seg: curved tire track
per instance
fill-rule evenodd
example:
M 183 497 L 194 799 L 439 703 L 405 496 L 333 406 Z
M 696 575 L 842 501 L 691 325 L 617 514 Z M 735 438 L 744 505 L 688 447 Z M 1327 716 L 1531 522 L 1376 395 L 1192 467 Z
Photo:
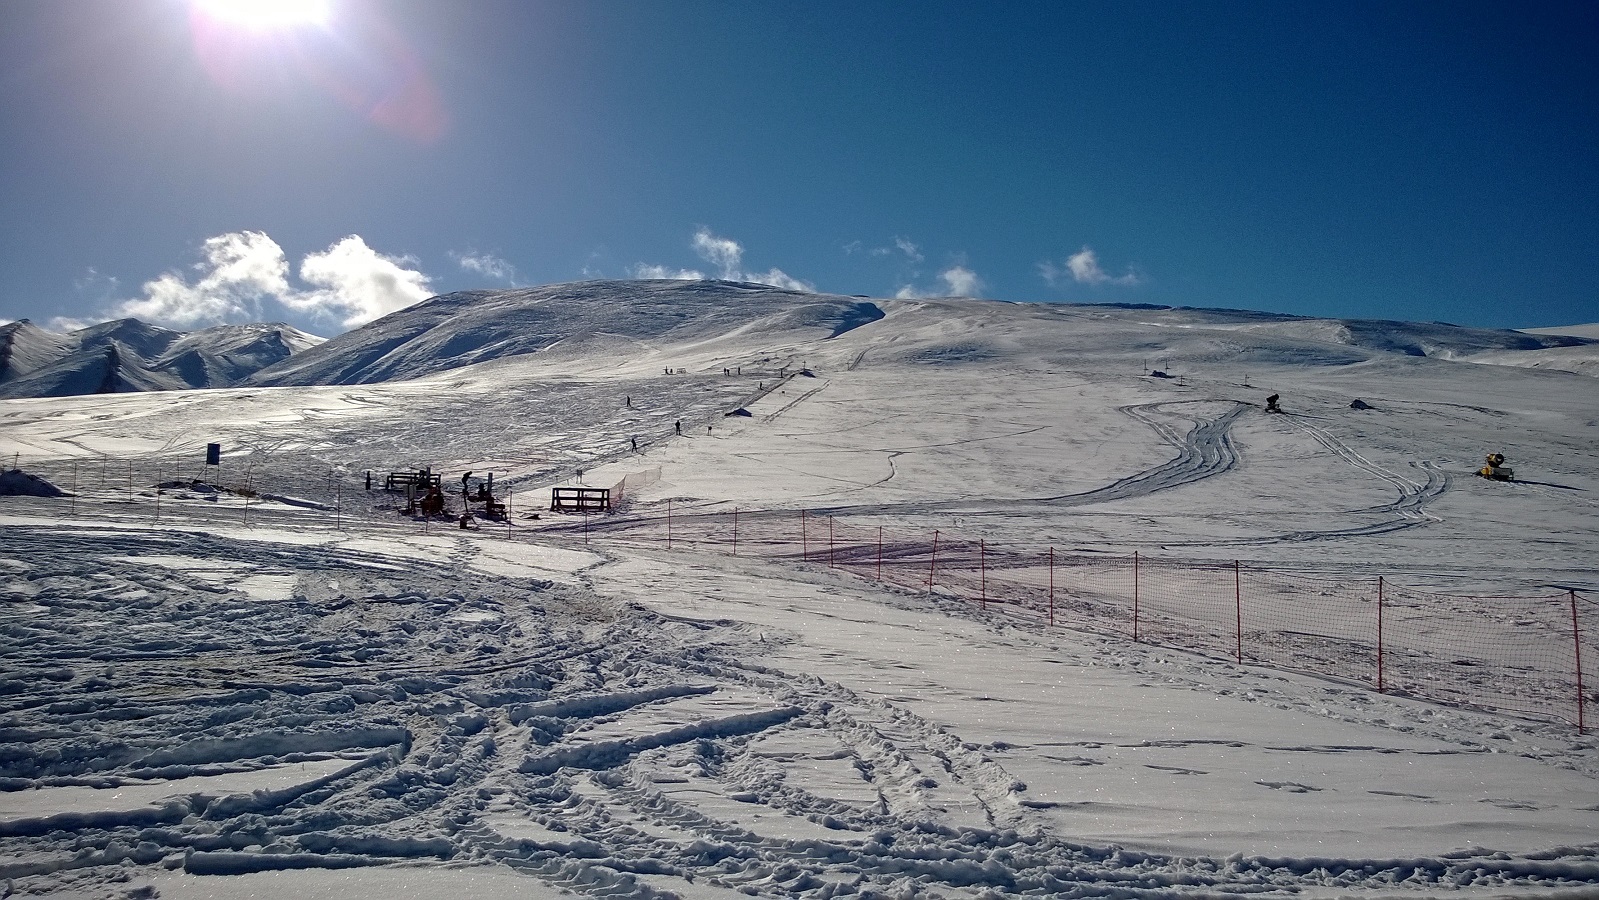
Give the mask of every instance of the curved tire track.
M 1231 438 L 1231 429 L 1237 418 L 1250 406 L 1239 404 L 1214 420 L 1190 417 L 1195 426 L 1184 434 L 1152 414 L 1156 409 L 1173 404 L 1163 402 L 1120 407 L 1119 411 L 1149 426 L 1167 443 L 1177 448 L 1178 456 L 1169 462 L 1119 480 L 1105 487 L 1086 492 L 1038 498 L 1033 501 L 1068 506 L 1080 506 L 1144 496 L 1188 484 L 1233 470 L 1238 465 L 1238 456 Z

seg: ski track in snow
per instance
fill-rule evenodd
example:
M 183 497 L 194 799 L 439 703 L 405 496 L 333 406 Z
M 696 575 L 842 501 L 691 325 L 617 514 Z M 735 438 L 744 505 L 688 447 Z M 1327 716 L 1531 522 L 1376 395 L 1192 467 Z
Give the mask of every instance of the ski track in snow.
M 1002 510 L 987 509 L 972 500 L 883 504 L 822 505 L 811 510 L 819 516 L 862 516 L 958 512 L 965 517 L 1013 516 L 1027 508 L 1070 509 L 1150 496 L 1234 471 L 1242 464 L 1231 437 L 1232 426 L 1251 406 L 1235 402 L 1227 412 L 1209 419 L 1198 413 L 1179 412 L 1175 415 L 1192 425 L 1182 432 L 1160 415 L 1172 407 L 1211 405 L 1213 401 L 1163 401 L 1118 408 L 1121 412 L 1148 426 L 1163 442 L 1178 451 L 1173 459 L 1086 492 L 1005 500 Z M 1292 531 L 1262 537 L 1159 542 L 1168 547 L 1236 547 L 1378 535 L 1441 521 L 1426 508 L 1450 488 L 1450 477 L 1429 462 L 1412 463 L 1420 469 L 1425 480 L 1419 484 L 1402 474 L 1377 466 L 1329 432 L 1298 416 L 1287 415 L 1279 417 L 1351 466 L 1393 486 L 1400 494 L 1395 501 L 1349 513 L 1388 516 L 1379 521 L 1350 527 Z M 614 519 L 592 526 L 612 530 L 658 524 L 653 517 Z M 791 516 L 793 512 L 752 509 L 744 513 L 751 522 Z M 893 457 L 906 451 L 888 453 L 888 474 L 878 481 L 854 486 L 855 490 L 878 486 L 895 477 Z M 823 385 L 785 404 L 772 418 L 823 390 Z M 723 513 L 679 513 L 684 521 L 713 518 Z M 1032 428 L 1010 436 L 1031 433 Z
M 668 895 L 670 883 L 806 897 L 892 891 L 907 878 L 932 895 L 1069 894 L 1081 897 L 1172 897 L 1321 886 L 1433 886 L 1486 879 L 1502 886 L 1536 881 L 1554 866 L 1566 878 L 1599 884 L 1599 865 L 1585 855 L 1549 861 L 1476 855 L 1415 860 L 1292 860 L 1173 858 L 1072 842 L 1041 826 L 1021 784 L 992 754 L 894 703 L 868 699 L 825 679 L 774 670 L 746 659 L 771 639 L 734 623 L 668 619 L 570 586 L 472 576 L 467 544 L 450 561 L 348 552 L 335 547 L 266 549 L 255 542 L 182 534 L 71 534 L 6 527 L 7 547 L 25 548 L 29 606 L 5 612 L 5 693 L 0 701 L 0 840 L 9 852 L 0 877 L 26 880 L 126 862 L 205 874 L 377 865 L 414 860 L 492 860 L 585 895 Z M 55 815 L 6 812 L 33 793 L 171 782 L 169 798 L 154 805 Z M 187 555 L 251 572 L 297 572 L 292 599 L 269 604 L 160 560 Z M 312 777 L 276 790 L 211 793 L 183 788 L 201 777 L 258 772 L 341 756 L 351 763 L 332 777 Z
M 1238 464 L 1238 457 L 1230 437 L 1230 430 L 1236 419 L 1249 407 L 1239 404 L 1213 420 L 1193 417 L 1194 427 L 1183 435 L 1152 413 L 1175 404 L 1153 403 L 1136 406 L 1121 407 L 1120 411 L 1149 426 L 1165 442 L 1178 450 L 1178 456 L 1171 461 L 1117 481 L 1105 487 L 1080 494 L 1041 498 L 1041 502 L 1059 503 L 1068 506 L 1086 505 L 1149 495 L 1157 491 L 1170 489 L 1228 472 Z
M 1501 855 L 1388 860 L 1175 858 L 1077 843 L 1043 825 L 1023 786 L 993 754 L 897 704 L 757 663 L 763 645 L 784 639 L 732 622 L 674 620 L 573 587 L 519 579 L 474 577 L 468 546 L 450 563 L 329 547 L 268 548 L 252 541 L 187 534 L 99 534 L 84 540 L 59 529 L 7 527 L 7 547 L 25 549 L 28 606 L 4 614 L 6 688 L 0 698 L 0 840 L 8 853 L 0 874 L 20 884 L 128 863 L 210 875 L 393 864 L 410 860 L 497 862 L 585 896 L 669 896 L 672 884 L 806 898 L 895 891 L 910 878 L 924 894 L 976 897 L 986 892 L 1117 897 L 1180 897 L 1332 886 L 1532 883 L 1556 869 L 1566 878 L 1599 884 L 1599 865 L 1587 856 L 1522 860 Z M 26 814 L 32 796 L 88 787 L 105 793 L 167 782 L 167 800 L 87 812 Z M 222 580 L 173 568 L 171 554 L 252 572 L 296 572 L 292 598 L 263 603 Z M 274 771 L 324 760 L 342 767 L 271 790 L 184 789 L 204 778 Z
M 953 324 L 929 301 L 892 308 L 887 341 L 851 332 L 832 344 L 743 323 L 724 337 L 709 326 L 676 343 L 642 325 L 623 335 L 635 356 L 570 375 L 557 365 L 332 390 L 233 389 L 189 396 L 28 401 L 0 409 L 10 446 L 47 456 L 71 501 L 8 497 L 0 541 L 0 896 L 146 898 L 191 889 L 258 890 L 257 876 L 298 872 L 513 873 L 511 895 L 615 897 L 855 897 L 1586 896 L 1599 889 L 1599 856 L 1582 829 L 1599 773 L 1592 740 L 1561 726 L 1370 693 L 1365 685 L 1242 666 L 1065 629 L 1041 632 L 1032 610 L 859 580 L 784 557 L 796 504 L 841 497 L 817 516 L 886 517 L 916 529 L 1007 518 L 1019 548 L 1055 513 L 1073 539 L 1096 513 L 1136 523 L 1080 543 L 1094 552 L 1139 546 L 1141 520 L 1169 506 L 1184 525 L 1157 539 L 1165 547 L 1274 546 L 1389 535 L 1398 541 L 1461 526 L 1451 472 L 1512 420 L 1491 404 L 1424 414 L 1476 430 L 1426 460 L 1400 465 L 1446 433 L 1382 411 L 1360 418 L 1253 417 L 1227 346 L 1200 388 L 1136 378 L 1120 332 L 1080 336 L 979 314 Z M 467 531 L 397 515 L 395 496 L 352 489 L 363 471 L 415 466 L 497 472 L 496 485 L 516 492 L 514 521 Z M 765 561 L 655 548 L 667 497 L 702 540 L 728 516 L 717 464 L 744 462 L 766 508 L 742 513 L 781 537 Z M 1227 535 L 1205 502 L 1258 471 L 1310 473 L 1329 459 L 1355 473 L 1347 510 L 1337 489 L 1277 498 L 1276 518 Z M 592 522 L 528 518 L 552 484 L 607 483 L 640 468 L 656 473 L 630 509 Z M 257 500 L 183 484 L 158 491 L 167 466 L 220 438 L 229 449 L 217 482 L 265 489 Z M 1325 371 L 1287 351 L 1271 375 L 1308 382 L 1292 397 L 1343 411 L 1348 397 L 1316 382 L 1341 365 L 1365 397 L 1374 384 L 1341 349 Z M 1276 839 L 1341 839 L 1367 826 L 1427 849 L 1266 853 Z M 1502 575 L 1506 567 L 1469 548 L 1437 566 L 1451 573 Z M 1575 428 L 1552 443 L 1582 485 L 1588 433 Z M 1289 650 L 1336 656 L 1347 644 L 1283 629 Z M 969 576 L 974 539 L 948 536 L 950 579 Z M 1489 612 L 1530 644 L 1553 634 L 1509 609 Z M 1552 503 L 1593 504 L 1578 488 L 1555 483 L 1530 492 Z M 921 538 L 886 543 L 888 562 L 925 559 Z M 1203 850 L 1152 852 L 1085 835 L 1108 834 Z M 1213 360 L 1212 338 L 1182 326 L 1193 360 Z M 992 566 L 1037 565 L 1037 554 L 987 549 Z M 1523 485 L 1470 484 L 1510 508 Z M 1094 310 L 1061 312 L 1086 329 L 1113 315 L 1159 316 Z M 1325 558 L 1325 569 L 1369 575 L 1364 560 Z M 1582 546 L 1589 532 L 1572 525 L 1549 540 Z M 879 425 L 865 449 L 841 439 Z M 1309 449 L 1316 461 L 1263 467 Z M 623 538 L 589 548 L 586 529 Z

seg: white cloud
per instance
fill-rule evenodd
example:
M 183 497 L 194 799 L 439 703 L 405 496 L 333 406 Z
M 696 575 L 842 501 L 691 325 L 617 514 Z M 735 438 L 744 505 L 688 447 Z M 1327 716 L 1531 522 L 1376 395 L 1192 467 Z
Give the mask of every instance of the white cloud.
M 741 273 L 736 280 L 769 285 L 796 292 L 815 293 L 815 286 L 802 280 L 792 277 L 775 267 L 762 274 L 746 273 Z
M 74 289 L 82 297 L 92 299 L 102 305 L 113 300 L 121 287 L 118 278 L 103 275 L 92 267 L 87 267 L 82 276 L 73 280 Z
M 893 246 L 885 246 L 866 249 L 863 243 L 857 240 L 844 245 L 844 251 L 846 255 L 864 252 L 873 257 L 883 257 L 892 256 L 897 252 L 905 257 L 910 263 L 919 263 L 925 260 L 919 246 L 909 239 L 901 236 L 895 236 L 892 240 Z
M 1081 250 L 1067 258 L 1064 269 L 1049 260 L 1039 264 L 1040 274 L 1049 286 L 1058 286 L 1068 274 L 1076 283 L 1093 285 L 1106 284 L 1125 286 L 1134 286 L 1142 283 L 1142 276 L 1130 266 L 1124 275 L 1112 276 L 1103 270 L 1094 251 L 1085 245 Z
M 212 324 L 252 322 L 280 316 L 270 308 L 273 304 L 324 319 L 329 314 L 341 316 L 345 327 L 352 327 L 429 297 L 429 277 L 411 267 L 416 261 L 406 257 L 385 257 L 371 250 L 359 236 L 348 236 L 320 253 L 307 254 L 300 265 L 300 278 L 314 289 L 305 291 L 291 285 L 289 261 L 281 247 L 263 232 L 243 231 L 214 236 L 203 242 L 193 281 L 178 271 L 169 271 L 142 285 L 143 297 L 115 302 L 108 311 L 109 318 L 135 317 L 148 322 L 181 328 Z
M 696 270 L 678 269 L 672 269 L 664 266 L 639 263 L 632 268 L 631 273 L 634 278 L 650 280 L 701 280 L 705 278 L 704 274 Z
M 742 262 L 743 248 L 736 240 L 714 236 L 708 229 L 702 228 L 695 233 L 692 244 L 696 253 L 708 262 L 719 267 L 721 271 L 721 277 L 728 280 L 745 280 L 739 270 Z
M 417 263 L 413 258 L 384 256 L 371 250 L 359 236 L 350 234 L 323 252 L 308 254 L 301 263 L 299 277 L 319 290 L 282 298 L 285 303 L 296 309 L 307 309 L 344 315 L 344 327 L 354 327 L 424 300 L 431 296 L 428 277 L 419 271 L 405 267 Z
M 962 265 L 955 265 L 941 272 L 939 276 L 947 285 L 946 296 L 971 297 L 976 296 L 983 290 L 983 282 L 975 272 Z
M 743 246 L 735 240 L 715 235 L 707 227 L 696 230 L 691 246 L 697 255 L 717 268 L 719 279 L 764 284 L 794 291 L 812 293 L 816 291 L 813 285 L 773 267 L 764 273 L 748 272 L 742 269 Z M 630 269 L 634 277 L 644 279 L 703 279 L 705 275 L 697 270 L 677 269 L 659 265 L 639 263 Z
M 605 261 L 605 254 L 600 251 L 591 251 L 582 268 L 582 273 L 585 278 L 598 279 L 606 277 L 603 265 Z
M 280 246 L 264 233 L 247 231 L 224 234 L 207 239 L 201 247 L 202 261 L 192 267 L 200 275 L 192 284 L 179 272 L 169 271 L 143 285 L 144 298 L 119 302 L 115 310 L 117 317 L 134 317 L 145 321 L 184 327 L 196 325 L 260 320 L 263 300 L 293 293 L 287 281 L 288 263 Z
M 912 262 L 918 263 L 923 261 L 924 258 L 918 246 L 907 238 L 895 236 L 894 241 L 895 246 Z
M 99 323 L 96 321 L 86 320 L 73 317 L 64 317 L 58 316 L 51 319 L 48 325 L 48 330 L 59 333 L 70 333 Z
M 491 254 L 470 251 L 464 252 L 451 251 L 449 255 L 464 270 L 515 285 L 516 273 L 514 266 L 507 261 Z
M 984 290 L 985 284 L 977 273 L 964 265 L 958 263 L 950 266 L 940 273 L 938 277 L 943 283 L 943 287 L 933 288 L 920 288 L 913 284 L 902 284 L 895 293 L 895 299 L 914 299 L 939 296 L 946 297 L 976 297 Z

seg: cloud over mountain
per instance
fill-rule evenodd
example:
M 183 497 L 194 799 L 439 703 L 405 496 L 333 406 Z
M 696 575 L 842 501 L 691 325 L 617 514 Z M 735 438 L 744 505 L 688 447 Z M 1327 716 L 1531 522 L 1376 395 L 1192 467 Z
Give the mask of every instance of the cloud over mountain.
M 775 266 L 763 273 L 747 271 L 743 268 L 744 246 L 735 240 L 716 235 L 707 228 L 701 227 L 696 231 L 690 246 L 699 257 L 716 268 L 718 278 L 728 281 L 762 284 L 794 291 L 815 293 L 815 285 L 790 275 Z M 699 270 L 678 268 L 656 264 L 638 263 L 629 270 L 633 277 L 643 279 L 701 280 L 708 277 Z
M 359 235 L 346 236 L 323 251 L 306 254 L 299 265 L 299 281 L 310 287 L 298 287 L 290 281 L 291 266 L 284 250 L 269 236 L 259 231 L 239 231 L 210 237 L 200 246 L 200 260 L 191 266 L 192 274 L 172 269 L 142 285 L 142 297 L 120 300 L 104 312 L 107 318 L 133 318 L 178 328 L 217 324 L 236 324 L 280 317 L 282 309 L 308 314 L 313 319 L 351 328 L 430 297 L 430 278 L 416 268 L 416 259 L 383 255 L 371 249 Z
M 1049 260 L 1039 263 L 1038 268 L 1041 276 L 1047 284 L 1053 287 L 1061 286 L 1068 278 L 1077 284 L 1100 285 L 1135 286 L 1143 283 L 1144 278 L 1136 269 L 1129 267 L 1123 275 L 1112 276 L 1103 269 L 1094 250 L 1085 244 L 1078 252 L 1070 255 L 1061 266 Z

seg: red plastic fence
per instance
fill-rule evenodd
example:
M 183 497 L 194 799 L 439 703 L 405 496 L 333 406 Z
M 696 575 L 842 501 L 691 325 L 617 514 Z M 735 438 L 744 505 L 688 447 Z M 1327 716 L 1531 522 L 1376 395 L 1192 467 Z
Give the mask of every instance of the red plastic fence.
M 1575 724 L 1584 731 L 1598 697 L 1591 670 L 1599 656 L 1599 603 L 1575 591 L 1509 596 L 1469 596 L 1423 591 L 1378 575 L 1332 576 L 1264 568 L 1236 562 L 1152 559 L 1134 554 L 1063 553 L 1053 548 L 1018 550 L 931 530 L 921 532 L 849 523 L 823 513 L 742 509 L 672 514 L 671 521 L 652 517 L 607 520 L 604 527 L 610 538 L 652 543 L 677 548 L 714 549 L 836 568 L 904 590 L 926 592 L 970 602 L 981 609 L 1042 625 L 1058 624 L 1226 659 L 1359 683 L 1390 694 Z
M 1599 700 L 1599 601 L 1575 591 L 1513 596 L 1469 596 L 1427 591 L 1373 574 L 1335 577 L 1239 564 L 999 546 L 938 531 L 851 522 L 803 510 L 681 509 L 668 500 L 654 516 L 598 516 L 569 526 L 585 534 L 672 548 L 698 548 L 838 568 L 906 591 L 927 592 L 1026 622 L 1070 627 L 1227 659 L 1363 683 L 1378 691 L 1574 724 L 1584 731 Z M 28 469 L 48 475 L 68 496 L 41 500 L 54 515 L 95 515 L 149 520 L 250 522 L 293 505 L 296 527 L 317 516 L 329 527 L 403 527 L 390 498 L 367 490 L 358 475 L 279 470 L 247 461 L 216 469 L 189 463 L 102 459 L 30 461 Z M 223 494 L 197 495 L 191 484 L 197 478 L 227 486 Z M 623 489 L 660 478 L 658 469 L 627 476 Z M 521 500 L 506 489 L 503 499 L 514 508 Z

